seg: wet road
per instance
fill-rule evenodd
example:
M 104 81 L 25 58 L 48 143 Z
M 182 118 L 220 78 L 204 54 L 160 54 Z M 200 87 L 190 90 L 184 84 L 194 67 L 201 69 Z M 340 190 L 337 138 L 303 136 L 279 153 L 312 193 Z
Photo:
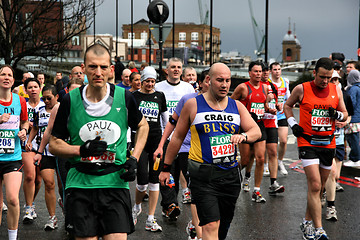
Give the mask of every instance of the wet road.
M 265 204 L 255 203 L 251 202 L 251 193 L 246 193 L 242 191 L 237 202 L 235 214 L 227 239 L 231 240 L 240 239 L 302 239 L 302 234 L 299 228 L 299 225 L 305 213 L 307 186 L 305 176 L 297 159 L 297 150 L 295 140 L 290 131 L 288 148 L 284 161 L 289 172 L 288 176 L 283 176 L 279 175 L 278 181 L 285 186 L 285 193 L 277 196 L 270 196 L 267 192 L 270 182 L 269 177 L 264 177 L 261 188 L 262 195 L 266 198 L 267 202 Z M 324 228 L 331 239 L 360 239 L 360 183 L 353 178 L 360 177 L 360 169 L 343 167 L 341 174 L 342 178 L 342 185 L 346 191 L 337 194 L 335 202 L 339 220 L 336 222 L 323 221 Z M 181 214 L 176 222 L 170 222 L 161 216 L 160 205 L 157 209 L 155 215 L 158 221 L 159 225 L 163 227 L 163 232 L 153 233 L 149 232 L 144 229 L 147 215 L 148 204 L 146 202 L 142 204 L 143 213 L 139 217 L 135 232 L 127 238 L 131 240 L 140 239 L 150 239 L 169 240 L 176 239 L 187 239 L 187 235 L 185 229 L 187 224 L 190 219 L 190 205 L 180 204 L 181 210 Z M 68 239 L 64 229 L 64 218 L 61 213 L 61 209 L 57 206 L 57 214 L 59 221 L 59 228 L 51 232 L 47 232 L 42 229 L 47 220 L 48 214 L 45 206 L 43 185 L 36 200 L 36 209 L 39 216 L 32 225 L 25 225 L 20 221 L 18 239 L 22 240 L 35 239 Z M 6 213 L 3 213 L 3 223 L 0 227 L 0 239 L 7 239 Z M 23 192 L 20 193 L 21 206 L 24 206 L 24 199 Z M 132 201 L 134 196 L 135 183 L 131 183 L 132 195 Z M 323 208 L 323 220 L 325 217 L 325 208 Z M 249 186 L 253 187 L 253 177 Z M 24 214 L 22 209 L 20 218 L 21 220 Z

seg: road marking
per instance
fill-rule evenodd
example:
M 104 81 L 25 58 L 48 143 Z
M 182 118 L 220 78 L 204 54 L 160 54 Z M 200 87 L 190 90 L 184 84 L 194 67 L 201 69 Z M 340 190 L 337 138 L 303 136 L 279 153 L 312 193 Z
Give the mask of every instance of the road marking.
M 339 182 L 346 185 L 355 187 L 360 188 L 360 181 L 356 180 L 358 179 L 353 179 L 341 176 Z M 302 160 L 295 160 L 297 161 L 293 161 L 289 166 L 289 168 L 293 170 L 301 173 L 305 173 L 302 166 L 301 161 Z

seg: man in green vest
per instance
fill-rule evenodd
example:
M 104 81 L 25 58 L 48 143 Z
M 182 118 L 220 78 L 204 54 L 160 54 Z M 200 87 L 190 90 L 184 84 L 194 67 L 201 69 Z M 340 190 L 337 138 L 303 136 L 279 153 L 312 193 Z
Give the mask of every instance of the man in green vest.
M 106 239 L 127 239 L 127 234 L 133 233 L 134 229 L 131 211 L 131 205 L 128 181 L 134 181 L 136 174 L 137 161 L 144 147 L 148 133 L 148 124 L 138 109 L 134 98 L 130 92 L 107 82 L 114 69 L 110 61 L 110 53 L 105 47 L 99 44 L 94 44 L 87 49 L 85 53 L 84 62 L 81 66 L 82 70 L 87 76 L 89 84 L 73 91 L 64 96 L 56 117 L 50 141 L 50 151 L 55 155 L 69 159 L 71 167 L 67 175 L 65 205 L 65 225 L 67 230 L 77 238 L 97 239 L 99 235 Z M 126 134 L 128 126 L 137 131 L 137 141 L 132 155 L 127 160 L 126 153 Z

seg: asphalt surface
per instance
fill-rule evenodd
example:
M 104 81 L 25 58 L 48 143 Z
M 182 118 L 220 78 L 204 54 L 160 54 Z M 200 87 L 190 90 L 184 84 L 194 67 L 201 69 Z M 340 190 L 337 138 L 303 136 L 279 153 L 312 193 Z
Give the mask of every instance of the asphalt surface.
M 230 228 L 227 239 L 231 240 L 240 239 L 303 239 L 299 226 L 305 213 L 307 188 L 305 175 L 298 160 L 296 142 L 290 131 L 288 148 L 284 161 L 289 173 L 286 177 L 279 174 L 277 181 L 285 186 L 285 191 L 282 195 L 270 196 L 267 192 L 270 182 L 269 177 L 264 177 L 261 187 L 261 194 L 267 199 L 266 204 L 251 202 L 251 192 L 247 193 L 242 191 L 237 202 L 235 215 Z M 341 174 L 341 181 L 345 191 L 337 193 L 335 202 L 338 216 L 338 222 L 332 222 L 325 220 L 325 214 L 326 208 L 323 208 L 323 225 L 330 239 L 360 239 L 360 182 L 354 178 L 360 176 L 360 169 L 343 167 Z M 161 216 L 161 208 L 159 203 L 155 215 L 163 231 L 154 233 L 145 230 L 145 223 L 147 215 L 148 203 L 144 202 L 142 206 L 143 211 L 138 218 L 135 232 L 127 238 L 131 240 L 140 239 L 165 239 L 188 239 L 185 229 L 188 222 L 191 218 L 189 205 L 180 203 L 181 214 L 176 222 L 170 222 Z M 64 229 L 64 218 L 58 205 L 56 210 L 59 221 L 59 228 L 53 231 L 44 231 L 43 228 L 48 218 L 44 197 L 44 186 L 35 200 L 38 217 L 32 225 L 25 225 L 21 222 L 23 215 L 24 196 L 21 190 L 20 195 L 20 202 L 21 210 L 18 239 L 22 240 L 35 239 L 43 240 L 48 239 L 69 239 Z M 2 214 L 3 219 L 0 228 L 0 239 L 7 239 L 7 232 L 6 213 Z M 135 185 L 133 181 L 131 188 L 132 203 L 134 201 L 134 193 Z M 252 178 L 250 185 L 252 190 L 254 182 Z M 181 202 L 181 195 L 178 200 Z

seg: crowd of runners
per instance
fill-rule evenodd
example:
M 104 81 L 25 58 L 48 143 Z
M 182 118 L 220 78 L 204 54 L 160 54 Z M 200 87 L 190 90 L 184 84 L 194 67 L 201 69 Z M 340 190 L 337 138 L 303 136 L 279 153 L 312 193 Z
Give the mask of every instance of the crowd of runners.
M 198 75 L 193 67 L 184 67 L 181 58 L 170 58 L 166 65 L 165 80 L 159 82 L 159 75 L 153 67 L 143 64 L 139 72 L 131 61 L 128 68 L 124 68 L 119 60 L 112 66 L 109 50 L 101 44 L 95 44 L 86 49 L 83 65 L 74 67 L 68 77 L 57 72 L 54 84 L 45 83 L 45 74 L 23 73 L 23 84 L 14 88 L 14 70 L 9 66 L 0 67 L 0 174 L 2 211 L 7 211 L 8 239 L 17 239 L 18 223 L 32 224 L 37 217 L 36 208 L 48 208 L 49 219 L 44 226 L 44 230 L 55 230 L 58 226 L 57 215 L 64 214 L 66 231 L 77 239 L 124 239 L 135 230 L 139 214 L 147 212 L 145 229 L 151 232 L 164 231 L 156 219 L 155 213 L 159 197 L 162 215 L 174 222 L 181 213 L 178 201 L 179 191 L 183 204 L 191 204 L 191 219 L 187 225 L 188 239 L 225 239 L 234 216 L 235 206 L 241 190 L 251 192 L 251 200 L 256 203 L 267 203 L 262 193 L 267 190 L 271 195 L 286 194 L 284 186 L 277 180 L 278 174 L 289 175 L 283 161 L 286 150 L 289 126 L 297 139 L 299 156 L 307 178 L 307 207 L 300 227 L 304 239 L 329 239 L 321 223 L 322 204 L 326 204 L 326 220 L 337 220 L 335 201 L 336 191 L 343 191 L 342 186 L 337 182 L 346 153 L 346 138 L 351 148 L 347 165 L 356 167 L 360 158 L 359 136 L 360 126 L 360 75 L 358 62 L 348 62 L 345 71 L 344 59 L 333 57 L 319 59 L 313 71 L 313 80 L 299 84 L 290 92 L 289 80 L 282 77 L 280 63 L 251 62 L 248 67 L 249 81 L 239 84 L 230 95 L 231 71 L 224 63 L 216 63 Z M 44 181 L 46 206 L 35 206 L 36 197 Z M 19 205 L 19 192 L 22 186 L 25 198 L 25 207 Z M 293 113 L 293 107 L 300 107 L 300 118 L 296 119 Z M 136 189 L 129 189 L 129 182 L 136 180 Z M 56 203 L 62 207 L 63 213 L 56 213 Z M 263 177 L 269 177 L 269 185 L 262 184 Z M 148 201 L 148 209 L 143 209 L 142 201 Z M 254 188 L 249 188 L 253 172 Z M 130 191 L 134 195 L 135 202 L 131 204 Z

